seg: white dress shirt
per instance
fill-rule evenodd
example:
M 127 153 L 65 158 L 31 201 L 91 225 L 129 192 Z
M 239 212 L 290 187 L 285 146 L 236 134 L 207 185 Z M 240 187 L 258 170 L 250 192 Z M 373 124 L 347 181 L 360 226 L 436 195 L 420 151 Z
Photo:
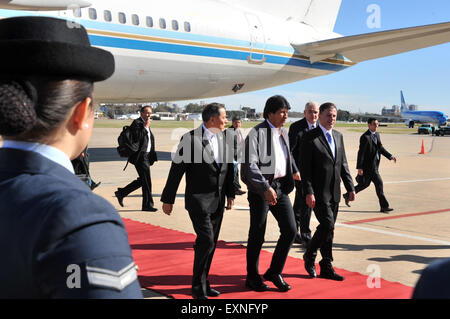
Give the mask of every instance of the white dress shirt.
M 141 118 L 142 119 L 144 123 L 144 127 L 147 132 L 148 140 L 148 145 L 146 151 L 148 153 L 150 152 L 152 144 L 151 143 L 151 136 L 149 127 L 145 127 L 145 120 Z
M 326 130 L 319 122 L 319 127 L 320 127 L 325 137 L 325 138 L 329 144 L 334 158 L 335 158 L 336 153 L 336 149 L 334 140 L 332 132 L 332 129 L 328 130 Z M 331 137 L 331 142 L 329 141 L 327 137 L 327 132 Z
M 207 129 L 205 125 L 202 123 L 203 129 L 204 127 L 205 134 L 210 144 L 213 151 L 215 161 L 219 164 L 220 163 L 219 148 L 218 139 L 216 134 Z
M 281 139 L 283 138 L 281 134 L 281 129 L 275 128 L 269 120 L 267 120 L 272 130 L 272 141 L 273 149 L 275 156 L 275 166 L 274 179 L 280 178 L 286 176 L 287 162 L 287 156 L 288 156 L 286 147 Z

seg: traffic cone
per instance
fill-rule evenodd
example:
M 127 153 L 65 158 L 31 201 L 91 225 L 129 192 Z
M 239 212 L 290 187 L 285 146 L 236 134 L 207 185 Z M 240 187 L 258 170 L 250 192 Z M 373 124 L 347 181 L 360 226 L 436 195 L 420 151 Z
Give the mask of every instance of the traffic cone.
M 420 153 L 418 154 L 426 154 L 424 146 L 424 140 L 422 140 L 422 144 Z

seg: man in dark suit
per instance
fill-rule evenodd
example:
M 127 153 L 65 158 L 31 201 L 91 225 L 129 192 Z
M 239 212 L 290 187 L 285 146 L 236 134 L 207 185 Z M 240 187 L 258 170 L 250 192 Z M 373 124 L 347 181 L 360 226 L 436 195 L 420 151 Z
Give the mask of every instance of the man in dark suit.
M 240 116 L 234 116 L 232 119 L 232 126 L 225 130 L 225 134 L 228 140 L 226 141 L 233 145 L 233 149 L 234 153 L 233 155 L 234 173 L 234 181 L 235 191 L 236 195 L 242 195 L 247 192 L 241 190 L 241 186 L 239 182 L 239 163 L 241 163 L 243 150 L 245 146 L 245 141 L 242 134 L 241 129 L 240 130 L 242 124 Z
M 372 181 L 374 183 L 380 206 L 380 212 L 387 212 L 394 210 L 389 207 L 389 204 L 384 194 L 383 187 L 383 182 L 378 170 L 380 162 L 380 154 L 393 161 L 396 163 L 396 157 L 392 156 L 382 145 L 379 133 L 377 132 L 378 122 L 376 118 L 368 118 L 368 129 L 360 138 L 360 143 L 357 160 L 358 178 L 357 180 L 358 184 L 355 188 L 356 194 L 369 186 Z M 343 195 L 346 205 L 350 207 L 348 200 L 348 195 L 347 193 Z
M 300 177 L 297 167 L 292 160 L 286 131 L 283 127 L 288 117 L 289 104 L 284 97 L 277 95 L 267 99 L 264 111 L 265 121 L 254 127 L 249 133 L 245 141 L 245 159 L 241 167 L 241 178 L 248 188 L 248 198 L 250 209 L 250 225 L 247 249 L 247 270 L 246 287 L 256 291 L 264 291 L 270 289 L 261 279 L 258 268 L 260 252 L 264 241 L 268 211 L 270 210 L 278 223 L 281 233 L 276 246 L 269 269 L 263 275 L 264 279 L 271 281 L 281 291 L 287 291 L 291 288 L 284 280 L 281 274 L 296 233 L 296 226 L 291 202 L 288 195 L 294 188 L 294 178 L 299 181 Z
M 225 196 L 227 196 L 226 209 L 231 209 L 234 203 L 233 168 L 233 162 L 228 163 L 224 161 L 227 150 L 227 146 L 224 140 L 223 131 L 227 120 L 225 108 L 222 104 L 212 103 L 206 106 L 202 113 L 203 123 L 200 127 L 185 134 L 182 138 L 172 162 L 167 181 L 161 196 L 164 214 L 171 215 L 178 187 L 182 177 L 186 173 L 185 207 L 188 212 L 197 236 L 194 247 L 194 260 L 192 286 L 192 294 L 195 299 L 205 299 L 218 296 L 219 292 L 211 288 L 210 284 L 207 279 L 220 230 L 225 206 Z
M 138 151 L 131 155 L 129 159 L 130 163 L 134 164 L 139 177 L 123 188 L 118 188 L 115 194 L 119 203 L 123 208 L 123 200 L 127 195 L 141 187 L 143 196 L 142 205 L 142 211 L 147 211 L 154 212 L 158 210 L 154 206 L 154 201 L 152 195 L 152 188 L 150 168 L 158 158 L 155 149 L 155 140 L 150 128 L 152 110 L 150 106 L 143 106 L 140 111 L 140 117 L 132 122 L 130 128 L 133 141 L 139 145 Z
M 315 102 L 309 102 L 305 105 L 304 118 L 292 124 L 289 129 L 289 142 L 296 165 L 300 168 L 300 146 L 303 135 L 308 131 L 315 128 L 319 113 L 319 105 Z M 294 205 L 293 204 L 294 215 L 296 220 L 297 228 L 301 232 L 296 234 L 295 242 L 303 245 L 306 247 L 309 243 L 311 239 L 310 221 L 312 210 L 306 203 L 301 181 L 295 181 L 296 191 Z
M 325 103 L 320 106 L 319 121 L 319 126 L 305 134 L 301 147 L 300 172 L 307 205 L 313 209 L 319 224 L 308 246 L 304 255 L 305 268 L 311 277 L 317 277 L 314 264 L 319 248 L 323 259 L 319 262 L 321 270 L 320 277 L 340 281 L 345 279 L 336 273 L 331 264 L 333 260 L 332 251 L 334 232 L 334 227 L 338 213 L 339 203 L 341 195 L 340 186 L 341 178 L 348 193 L 348 199 L 351 201 L 355 199 L 354 187 L 347 162 L 342 134 L 333 129 L 337 116 L 337 107 L 331 103 Z

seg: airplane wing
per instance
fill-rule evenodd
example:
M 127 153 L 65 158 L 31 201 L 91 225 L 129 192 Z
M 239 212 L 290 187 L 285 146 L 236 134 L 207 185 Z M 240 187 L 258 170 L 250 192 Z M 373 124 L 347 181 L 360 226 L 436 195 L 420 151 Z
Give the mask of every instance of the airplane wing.
M 84 0 L 0 0 L 0 9 L 26 10 L 35 11 L 63 10 L 70 8 L 79 7 L 81 8 L 90 6 L 92 4 L 88 1 Z
M 377 58 L 384 57 L 400 53 L 445 43 L 450 42 L 450 22 L 443 23 L 407 28 L 343 37 L 302 44 L 292 43 L 292 46 L 301 54 L 310 57 L 311 64 L 312 63 L 333 57 L 337 54 L 340 54 L 356 63 Z

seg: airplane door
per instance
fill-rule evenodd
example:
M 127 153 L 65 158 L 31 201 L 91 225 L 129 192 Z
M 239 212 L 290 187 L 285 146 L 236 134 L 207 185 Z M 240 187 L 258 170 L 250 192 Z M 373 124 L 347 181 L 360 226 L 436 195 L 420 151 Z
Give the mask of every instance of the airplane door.
M 265 54 L 265 48 L 266 46 L 264 33 L 262 25 L 258 17 L 251 13 L 245 13 L 246 18 L 249 26 L 250 37 L 251 41 L 250 48 L 250 53 L 248 57 L 247 56 L 248 63 L 255 64 L 262 64 L 266 61 Z

